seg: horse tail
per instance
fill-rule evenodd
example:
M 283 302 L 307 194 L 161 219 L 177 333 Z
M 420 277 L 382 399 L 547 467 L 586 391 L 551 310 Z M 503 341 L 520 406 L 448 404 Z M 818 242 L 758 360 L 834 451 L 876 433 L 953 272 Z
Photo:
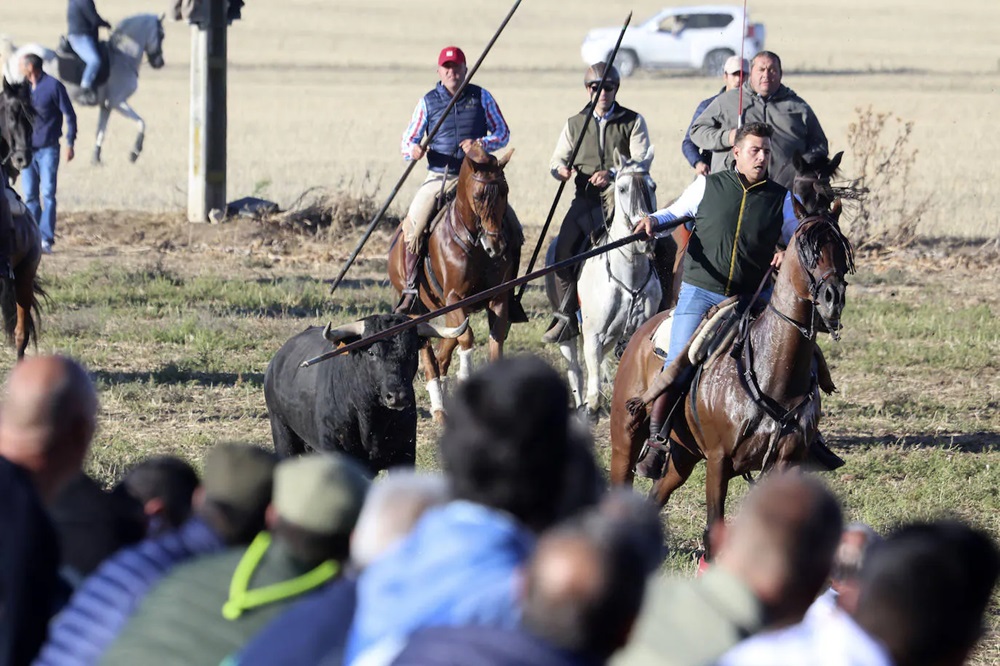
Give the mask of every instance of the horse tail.
M 14 344 L 17 319 L 16 296 L 16 291 L 14 280 L 8 277 L 0 278 L 0 315 L 3 321 L 3 328 L 8 344 L 12 345 Z M 32 324 L 31 329 L 35 328 Z
M 6 278 L 0 278 L 0 316 L 2 320 L 4 333 L 9 344 L 14 344 L 17 320 L 17 292 L 14 279 Z M 25 328 L 25 340 L 31 342 L 37 347 L 38 337 L 37 333 L 41 319 L 41 301 L 48 301 L 48 295 L 38 277 L 34 277 L 32 281 L 32 295 L 29 307 L 29 315 L 26 319 Z

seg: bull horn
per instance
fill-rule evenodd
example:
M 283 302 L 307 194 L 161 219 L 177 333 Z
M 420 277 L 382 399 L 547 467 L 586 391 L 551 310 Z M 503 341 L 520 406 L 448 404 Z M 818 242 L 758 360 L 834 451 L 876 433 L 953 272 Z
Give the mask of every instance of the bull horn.
M 352 323 L 333 328 L 332 322 L 327 324 L 323 332 L 323 337 L 332 343 L 337 344 L 350 337 L 361 337 L 364 331 L 364 321 L 357 321 Z
M 469 322 L 468 316 L 459 326 L 452 328 L 447 328 L 428 323 L 422 323 L 417 326 L 417 332 L 420 337 L 430 337 L 452 339 L 459 337 L 467 330 Z

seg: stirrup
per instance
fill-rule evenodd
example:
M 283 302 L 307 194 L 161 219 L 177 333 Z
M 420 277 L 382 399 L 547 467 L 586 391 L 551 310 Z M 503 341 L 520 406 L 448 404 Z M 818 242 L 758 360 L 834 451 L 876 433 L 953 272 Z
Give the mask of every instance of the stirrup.
M 653 435 L 646 440 L 635 465 L 635 471 L 638 475 L 655 481 L 662 478 L 664 469 L 668 461 L 670 446 L 668 440 L 659 435 Z

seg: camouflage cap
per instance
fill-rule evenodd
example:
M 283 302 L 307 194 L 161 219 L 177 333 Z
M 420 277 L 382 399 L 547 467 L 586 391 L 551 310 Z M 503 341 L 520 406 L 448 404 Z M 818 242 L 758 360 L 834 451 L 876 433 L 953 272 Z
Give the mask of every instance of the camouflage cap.
M 370 483 L 368 475 L 362 467 L 344 455 L 336 453 L 320 453 L 283 460 L 276 468 L 273 505 L 279 517 L 293 525 L 323 535 L 349 534 L 356 523 Z
M 278 460 L 274 454 L 258 447 L 246 444 L 228 442 L 218 444 L 212 447 L 205 457 L 202 484 L 206 497 L 212 500 L 249 512 L 264 509 L 271 501 L 274 470 Z

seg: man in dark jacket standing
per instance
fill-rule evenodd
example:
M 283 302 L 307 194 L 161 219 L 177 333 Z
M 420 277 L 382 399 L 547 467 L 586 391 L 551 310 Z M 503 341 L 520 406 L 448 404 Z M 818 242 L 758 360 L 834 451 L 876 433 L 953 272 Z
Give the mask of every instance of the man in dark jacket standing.
M 100 27 L 110 28 L 111 24 L 102 18 L 97 11 L 94 0 L 69 0 L 67 12 L 68 33 L 67 39 L 74 50 L 84 62 L 86 66 L 81 81 L 81 87 L 76 101 L 89 106 L 97 104 L 97 96 L 93 86 L 100 69 L 101 60 L 98 48 L 98 31 Z
M 636 228 L 651 233 L 653 226 L 684 217 L 692 217 L 695 221 L 684 263 L 683 279 L 674 312 L 666 367 L 681 354 L 705 313 L 712 307 L 733 296 L 740 296 L 746 306 L 770 266 L 779 267 L 784 250 L 798 225 L 790 192 L 768 178 L 773 129 L 764 123 L 749 123 L 736 133 L 734 149 L 735 168 L 698 177 L 673 204 L 640 221 Z M 656 397 L 650 416 L 650 446 L 652 453 L 641 460 L 635 471 L 644 477 L 659 478 L 666 455 L 659 433 L 670 430 L 665 418 L 677 397 L 671 389 Z
M 781 61 L 777 55 L 768 51 L 762 51 L 753 58 L 749 80 L 743 85 L 742 106 L 740 110 L 740 89 L 733 90 L 720 94 L 692 124 L 690 130 L 691 138 L 698 147 L 712 151 L 712 174 L 730 168 L 733 163 L 732 150 L 738 126 L 751 123 L 768 123 L 774 131 L 771 143 L 773 153 L 768 177 L 786 189 L 791 189 L 795 174 L 793 159 L 796 152 L 807 158 L 828 153 L 827 139 L 819 122 L 810 106 L 793 91 L 781 83 L 782 77 Z
M 13 666 L 30 665 L 45 638 L 48 622 L 65 600 L 68 591 L 58 577 L 60 555 L 56 534 L 46 509 L 74 475 L 79 473 L 96 427 L 97 397 L 92 383 L 83 367 L 68 358 L 53 356 L 28 358 L 15 366 L 7 383 L 6 397 L 0 409 L 0 572 L 0 665 Z
M 25 203 L 40 227 L 42 253 L 51 253 L 54 240 L 57 206 L 56 198 L 57 174 L 59 163 L 59 145 L 64 120 L 66 127 L 66 162 L 72 161 L 75 155 L 73 146 L 76 138 L 76 115 L 63 83 L 42 71 L 42 61 L 37 55 L 29 54 L 22 58 L 22 71 L 32 87 L 31 95 L 35 116 L 32 140 L 33 156 L 32 163 L 22 173 L 22 186 Z
M 614 215 L 614 157 L 616 149 L 623 158 L 642 159 L 649 149 L 649 137 L 645 121 L 642 115 L 617 103 L 616 96 L 620 83 L 619 72 L 612 66 L 601 89 L 600 83 L 605 71 L 605 63 L 596 63 L 586 70 L 584 80 L 585 90 L 595 103 L 588 118 L 585 109 L 566 120 L 550 162 L 550 173 L 559 181 L 574 180 L 576 194 L 560 227 L 556 245 L 555 261 L 562 261 L 584 250 L 592 233 L 605 225 Z M 577 330 L 575 315 L 578 305 L 576 287 L 579 266 L 573 266 L 556 272 L 557 295 L 564 307 L 554 313 L 554 320 L 543 337 L 544 342 L 559 342 L 574 336 Z M 585 137 L 572 165 L 568 161 L 582 130 Z
M 711 171 L 711 165 L 712 155 L 711 151 L 700 149 L 691 138 L 691 126 L 711 103 L 723 93 L 737 88 L 748 78 L 749 68 L 746 59 L 734 55 L 727 60 L 723 68 L 723 87 L 718 93 L 701 101 L 697 107 L 682 143 L 682 152 L 685 158 L 698 175 L 707 176 Z

